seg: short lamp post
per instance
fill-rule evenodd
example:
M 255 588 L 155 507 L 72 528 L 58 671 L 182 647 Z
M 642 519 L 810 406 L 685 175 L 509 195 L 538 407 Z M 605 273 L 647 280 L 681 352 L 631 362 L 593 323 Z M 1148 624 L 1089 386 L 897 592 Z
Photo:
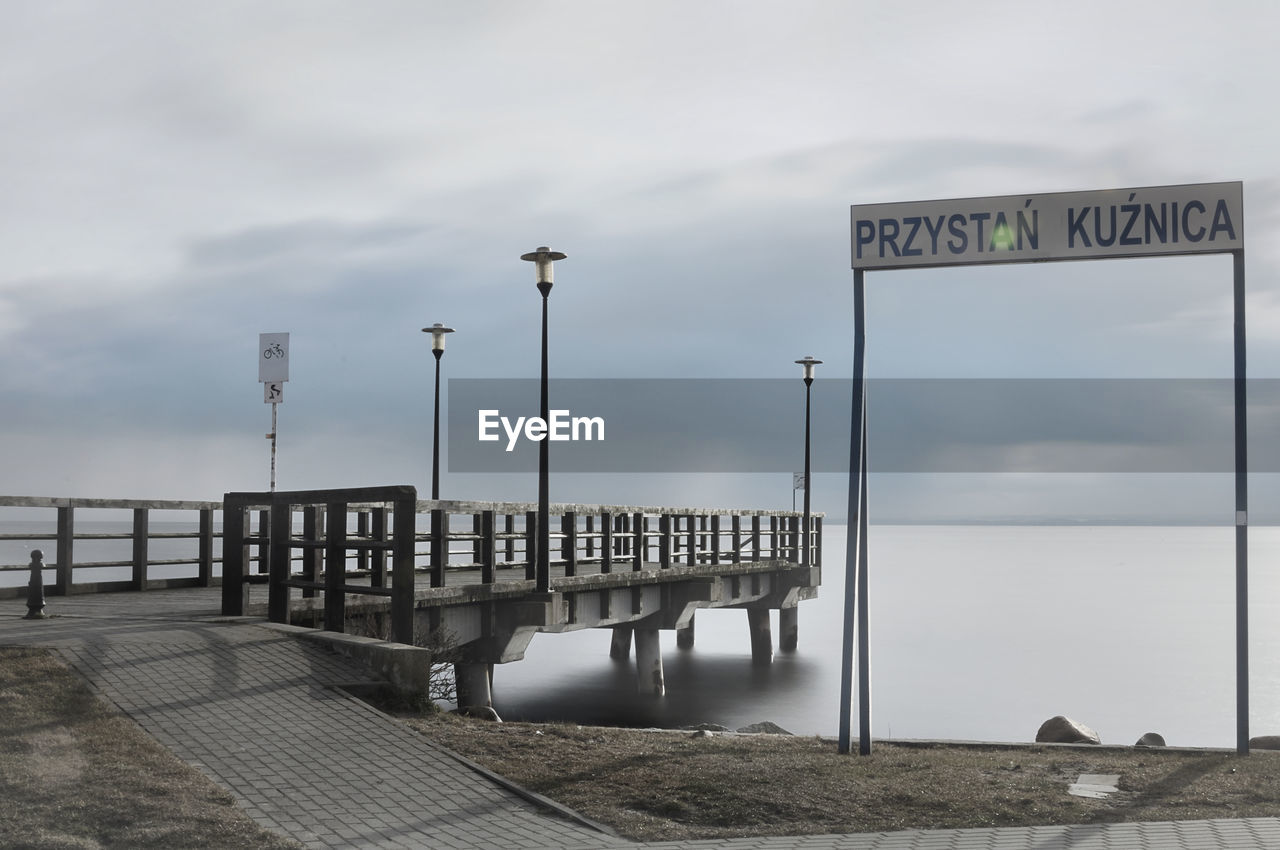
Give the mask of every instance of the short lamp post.
M 810 538 L 811 510 L 810 494 L 811 490 L 811 441 L 810 392 L 814 377 L 815 367 L 823 362 L 808 356 L 794 362 L 803 367 L 803 379 L 806 387 L 805 394 L 804 472 L 804 486 L 801 565 L 807 567 L 810 563 L 811 542 Z
M 552 251 L 544 246 L 535 251 L 521 255 L 521 260 L 535 262 L 537 287 L 542 297 L 540 417 L 544 423 L 549 421 L 548 364 L 548 297 L 553 285 L 553 263 L 566 257 L 564 253 Z M 537 548 L 535 566 L 535 591 L 542 593 L 549 592 L 550 539 L 549 512 L 549 435 L 539 441 L 539 488 L 537 530 Z
M 440 440 L 440 362 L 445 349 L 446 335 L 456 331 L 437 322 L 430 327 L 421 330 L 432 335 L 432 350 L 435 360 L 434 425 L 433 430 L 432 477 L 431 487 L 431 500 L 439 500 L 439 462 Z

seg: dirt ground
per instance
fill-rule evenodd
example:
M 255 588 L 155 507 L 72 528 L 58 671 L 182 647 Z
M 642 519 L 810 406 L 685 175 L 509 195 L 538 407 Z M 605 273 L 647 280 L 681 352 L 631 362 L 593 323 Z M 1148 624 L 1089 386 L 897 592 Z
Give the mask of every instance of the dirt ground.
M 132 721 L 109 708 L 56 656 L 44 650 L 0 648 L 0 799 L 4 799 L 0 828 L 0 847 L 39 850 L 93 850 L 105 848 L 170 850 L 181 847 L 222 848 L 229 850 L 286 850 L 302 846 L 260 828 L 237 807 L 232 796 L 150 738 Z
M 774 835 L 1265 816 L 1280 816 L 1280 753 L 1256 752 L 1246 759 L 1227 752 L 1040 745 L 1013 748 L 876 744 L 871 756 L 839 755 L 833 740 L 779 735 L 710 734 L 477 721 L 441 714 L 403 718 L 432 740 L 520 784 L 638 841 Z M 1119 791 L 1102 800 L 1070 796 L 1066 789 L 1083 774 L 1120 774 Z

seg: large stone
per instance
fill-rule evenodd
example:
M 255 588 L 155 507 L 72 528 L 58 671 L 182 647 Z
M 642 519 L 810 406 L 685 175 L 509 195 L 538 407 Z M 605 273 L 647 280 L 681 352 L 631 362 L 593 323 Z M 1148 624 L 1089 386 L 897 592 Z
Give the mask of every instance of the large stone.
M 1043 723 L 1036 734 L 1035 741 L 1039 743 L 1072 743 L 1101 744 L 1100 738 L 1097 733 L 1090 728 L 1069 718 L 1060 715 L 1049 719 Z
M 770 721 L 763 721 L 742 727 L 735 731 L 740 733 L 757 734 L 771 734 L 792 735 L 789 731 Z
M 1252 749 L 1267 750 L 1280 750 L 1280 735 L 1255 736 L 1249 740 L 1249 747 Z
M 1166 742 L 1161 734 L 1153 732 L 1147 732 L 1142 735 L 1135 744 L 1135 747 L 1166 747 Z

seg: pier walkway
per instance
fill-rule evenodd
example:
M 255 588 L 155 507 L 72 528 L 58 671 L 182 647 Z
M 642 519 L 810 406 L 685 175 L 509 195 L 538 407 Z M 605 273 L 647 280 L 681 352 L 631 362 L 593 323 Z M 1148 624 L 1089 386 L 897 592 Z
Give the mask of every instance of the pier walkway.
M 539 804 L 471 768 L 402 725 L 336 690 L 334 685 L 369 680 L 364 670 L 316 645 L 242 619 L 221 618 L 217 588 L 54 597 L 49 604 L 52 620 L 26 621 L 24 600 L 0 599 L 0 644 L 55 647 L 96 689 L 165 746 L 227 788 L 254 820 L 311 848 L 592 848 L 766 850 L 1077 850 L 1115 848 L 1142 850 L 1257 850 L 1280 847 L 1280 818 L 1232 820 L 756 838 L 637 844 L 617 838 L 547 803 Z

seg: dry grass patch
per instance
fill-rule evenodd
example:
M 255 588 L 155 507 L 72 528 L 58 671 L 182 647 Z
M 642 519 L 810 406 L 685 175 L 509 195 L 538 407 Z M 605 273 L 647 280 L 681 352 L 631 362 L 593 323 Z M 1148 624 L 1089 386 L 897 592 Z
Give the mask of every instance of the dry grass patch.
M 0 820 L 0 846 L 9 848 L 128 848 L 165 850 L 182 847 L 271 850 L 300 847 L 296 843 L 260 828 L 237 808 L 231 795 L 167 751 L 128 720 L 99 701 L 85 684 L 55 656 L 40 649 L 0 648 L 0 799 L 4 799 L 4 816 Z
M 1263 751 L 1245 759 L 1215 751 L 1123 750 L 1041 746 L 987 748 L 878 744 L 870 757 L 840 756 L 831 740 L 799 737 L 714 735 L 520 723 L 494 724 L 445 715 L 405 719 L 428 737 L 494 771 L 641 841 L 776 835 L 1264 816 L 1280 816 L 1280 757 Z M 1103 801 L 1069 796 L 1066 786 L 1085 774 L 1120 774 L 1120 792 Z

